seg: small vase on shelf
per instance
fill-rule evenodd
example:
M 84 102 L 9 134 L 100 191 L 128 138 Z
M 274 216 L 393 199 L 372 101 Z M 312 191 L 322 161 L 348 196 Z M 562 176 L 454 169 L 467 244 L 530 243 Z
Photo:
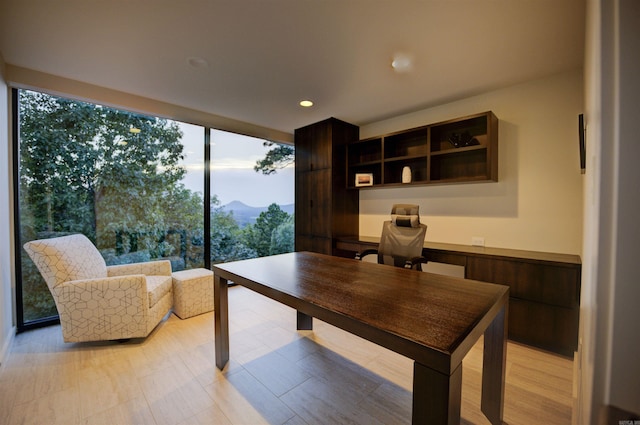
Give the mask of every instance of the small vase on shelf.
M 412 177 L 411 168 L 408 166 L 404 166 L 402 172 L 402 183 L 410 183 L 412 179 Z

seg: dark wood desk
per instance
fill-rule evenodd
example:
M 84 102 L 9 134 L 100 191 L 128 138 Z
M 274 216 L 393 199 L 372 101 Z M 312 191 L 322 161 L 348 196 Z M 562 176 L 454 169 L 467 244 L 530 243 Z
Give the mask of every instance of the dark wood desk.
M 312 316 L 414 360 L 413 407 L 413 424 L 460 424 L 462 359 L 484 333 L 483 375 L 481 408 L 492 424 L 501 424 L 503 415 L 508 299 L 509 287 L 443 276 L 308 252 L 292 253 L 214 265 L 215 327 L 216 366 L 223 370 L 229 358 L 228 303 L 228 281 L 232 281 L 298 310 L 298 329 L 312 329 Z

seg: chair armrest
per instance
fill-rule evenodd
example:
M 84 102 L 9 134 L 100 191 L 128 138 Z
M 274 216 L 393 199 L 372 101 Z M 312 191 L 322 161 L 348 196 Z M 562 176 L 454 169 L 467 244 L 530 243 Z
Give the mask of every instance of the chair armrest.
M 365 256 L 369 255 L 378 254 L 378 253 L 377 249 L 367 249 L 363 251 L 356 253 L 355 259 L 360 260 L 362 260 Z
M 150 312 L 146 276 L 138 274 L 126 276 L 68 281 L 56 286 L 52 291 L 60 317 L 65 342 L 100 340 L 113 340 L 147 335 L 147 324 Z
M 145 275 L 166 276 L 170 276 L 172 271 L 171 268 L 171 262 L 167 260 L 157 260 L 159 261 L 154 261 L 139 263 L 128 264 L 107 266 L 107 273 L 109 277 L 116 276 L 122 276 L 140 274 Z
M 410 259 L 405 262 L 404 268 L 413 269 L 415 268 L 417 270 L 422 271 L 422 264 L 426 264 L 428 261 L 425 257 L 421 256 L 417 257 L 415 257 Z

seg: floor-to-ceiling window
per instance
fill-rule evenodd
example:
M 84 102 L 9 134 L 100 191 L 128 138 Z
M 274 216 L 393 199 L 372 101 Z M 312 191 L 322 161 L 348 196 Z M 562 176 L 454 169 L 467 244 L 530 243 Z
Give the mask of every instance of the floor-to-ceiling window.
M 278 166 L 271 165 L 260 167 L 259 162 L 268 157 L 268 153 L 278 148 L 258 139 L 226 132 L 211 130 L 211 150 L 212 234 L 212 263 L 290 252 L 294 250 L 294 225 L 293 216 L 294 194 L 294 172 L 293 163 L 284 158 Z M 291 150 L 286 156 L 292 160 Z
M 205 199 L 209 183 L 205 178 L 205 168 L 209 161 L 205 153 L 205 136 L 210 130 L 202 127 L 25 90 L 14 90 L 14 107 L 16 119 L 16 238 L 18 247 L 31 240 L 82 232 L 92 240 L 108 264 L 120 264 L 169 258 L 173 271 L 207 265 L 207 256 L 213 263 L 278 252 L 260 250 L 257 243 L 267 238 L 256 237 L 265 228 L 271 228 L 270 239 L 279 240 L 287 235 L 286 222 L 290 213 L 280 210 L 280 192 L 293 192 L 293 176 L 289 186 L 270 182 L 275 206 L 261 211 L 247 222 L 237 222 L 242 214 L 231 205 L 221 203 L 222 196 L 211 190 L 210 199 Z M 19 249 L 17 267 L 18 328 L 22 330 L 55 320 L 57 312 L 46 284 L 24 251 Z M 263 141 L 253 139 L 242 151 L 248 157 L 255 151 L 265 156 Z M 239 137 L 228 133 L 215 131 L 214 144 Z M 242 180 L 228 182 L 237 194 L 245 191 Z M 225 177 L 213 170 L 210 182 L 217 182 Z M 205 210 L 210 210 L 210 229 L 205 228 Z M 276 174 L 281 177 L 289 174 L 286 169 Z M 225 184 L 220 190 L 230 189 Z M 286 241 L 279 244 L 286 247 Z

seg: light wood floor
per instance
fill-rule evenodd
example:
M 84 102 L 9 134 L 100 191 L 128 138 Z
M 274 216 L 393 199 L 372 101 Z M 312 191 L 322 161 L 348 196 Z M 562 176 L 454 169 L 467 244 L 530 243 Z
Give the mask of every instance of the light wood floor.
M 295 311 L 241 287 L 231 287 L 229 293 L 231 361 L 222 373 L 214 365 L 213 312 L 182 321 L 172 314 L 146 340 L 123 343 L 63 344 L 58 326 L 27 332 L 16 336 L 11 352 L 0 370 L 0 424 L 159 424 L 401 424 L 410 423 L 413 361 L 316 320 L 313 331 L 295 332 Z M 505 420 L 509 425 L 526 424 L 571 424 L 572 386 L 572 360 L 509 342 L 506 387 Z M 479 409 L 482 350 L 481 340 L 466 357 L 463 368 L 462 424 L 488 424 Z

